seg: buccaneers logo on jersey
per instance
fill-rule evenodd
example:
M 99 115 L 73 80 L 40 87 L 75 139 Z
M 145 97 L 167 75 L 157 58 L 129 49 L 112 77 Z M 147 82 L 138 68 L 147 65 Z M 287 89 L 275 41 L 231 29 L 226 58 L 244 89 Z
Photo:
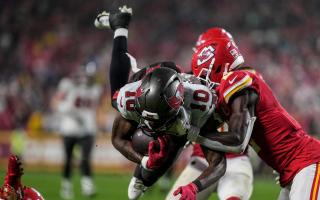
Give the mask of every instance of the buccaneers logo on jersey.
M 184 91 L 183 84 L 180 83 L 175 94 L 176 95 L 172 95 L 174 96 L 168 98 L 167 100 L 170 107 L 176 110 L 178 110 L 182 104 L 183 102 L 183 97 Z

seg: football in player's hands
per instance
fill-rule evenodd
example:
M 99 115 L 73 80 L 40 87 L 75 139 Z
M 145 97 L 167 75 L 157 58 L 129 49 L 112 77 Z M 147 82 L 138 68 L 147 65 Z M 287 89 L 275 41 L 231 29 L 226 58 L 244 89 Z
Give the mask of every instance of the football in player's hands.
M 132 146 L 135 151 L 144 155 L 148 155 L 148 151 L 149 143 L 152 141 L 156 142 L 155 143 L 155 147 L 156 149 L 160 149 L 160 147 L 159 143 L 157 139 L 145 133 L 142 129 L 138 128 L 134 133 L 132 137 Z

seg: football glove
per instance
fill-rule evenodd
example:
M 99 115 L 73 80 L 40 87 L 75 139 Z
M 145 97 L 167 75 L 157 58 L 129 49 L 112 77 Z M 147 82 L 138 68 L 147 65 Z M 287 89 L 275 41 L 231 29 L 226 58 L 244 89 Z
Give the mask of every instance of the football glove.
M 142 167 L 146 169 L 147 170 L 153 170 L 160 167 L 165 160 L 167 159 L 169 150 L 168 145 L 168 139 L 165 135 L 163 136 L 158 136 L 159 146 L 153 141 L 150 142 L 148 148 L 148 156 L 144 156 L 142 159 L 141 163 Z
M 180 200 L 196 200 L 196 193 L 198 192 L 198 188 L 197 187 L 194 183 L 189 183 L 189 184 L 185 186 L 180 186 L 176 191 L 175 189 L 174 196 L 176 196 L 180 194 L 181 195 L 179 199 Z

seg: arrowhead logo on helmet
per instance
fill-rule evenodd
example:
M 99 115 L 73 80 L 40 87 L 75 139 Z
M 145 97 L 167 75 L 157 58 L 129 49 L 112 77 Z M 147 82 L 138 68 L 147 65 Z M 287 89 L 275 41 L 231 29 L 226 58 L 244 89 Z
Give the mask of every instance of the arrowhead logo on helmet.
M 214 57 L 214 55 L 215 49 L 211 46 L 206 46 L 208 47 L 204 47 L 201 51 L 198 56 L 197 64 L 200 65 L 201 65 L 209 60 L 213 57 Z

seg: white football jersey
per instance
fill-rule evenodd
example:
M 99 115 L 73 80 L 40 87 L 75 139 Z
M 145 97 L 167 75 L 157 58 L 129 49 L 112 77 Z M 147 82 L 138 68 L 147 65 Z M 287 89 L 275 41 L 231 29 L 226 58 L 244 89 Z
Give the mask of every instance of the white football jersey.
M 102 91 L 102 89 L 99 85 L 95 85 L 77 84 L 70 79 L 66 78 L 60 81 L 58 88 L 58 92 L 63 94 L 63 99 L 59 103 L 57 107 L 59 113 L 60 119 L 60 132 L 65 135 L 76 135 L 93 134 L 97 131 L 96 122 L 96 111 Z
M 180 127 L 181 123 L 174 122 L 173 126 L 168 129 L 168 132 L 175 135 L 182 135 L 186 134 L 187 129 L 185 126 L 191 125 L 196 127 L 201 128 L 207 120 L 212 114 L 215 105 L 216 95 L 205 86 L 204 85 L 191 83 L 187 81 L 183 81 L 184 91 L 184 101 L 183 106 L 188 119 L 187 123 L 182 125 L 185 127 Z M 134 106 L 135 102 L 135 98 L 136 92 L 142 81 L 139 81 L 127 84 L 120 89 L 117 98 L 117 106 L 116 104 L 118 110 L 124 118 L 135 121 L 140 124 L 140 116 L 135 110 Z

